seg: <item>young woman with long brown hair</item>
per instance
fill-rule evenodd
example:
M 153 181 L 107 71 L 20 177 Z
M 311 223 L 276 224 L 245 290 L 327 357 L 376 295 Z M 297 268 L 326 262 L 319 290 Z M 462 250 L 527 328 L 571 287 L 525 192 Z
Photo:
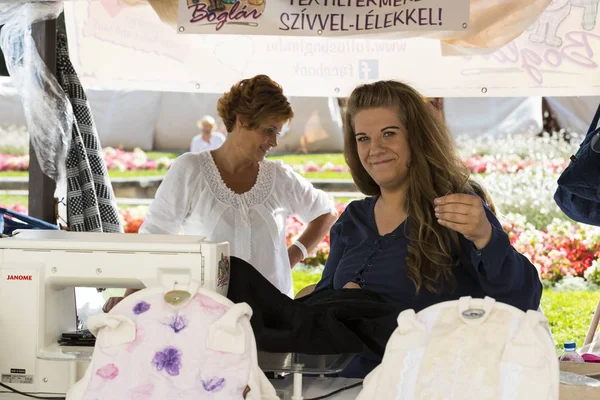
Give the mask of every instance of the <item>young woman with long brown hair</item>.
M 451 135 L 435 110 L 419 93 L 409 86 L 395 81 L 381 81 L 357 87 L 349 98 L 344 122 L 345 140 L 345 157 L 357 187 L 370 198 L 350 203 L 331 230 L 331 249 L 321 281 L 316 286 L 317 291 L 326 288 L 360 288 L 377 293 L 384 300 L 397 305 L 399 310 L 408 309 L 420 310 L 434 304 L 466 296 L 481 297 L 489 296 L 524 310 L 539 308 L 542 287 L 536 268 L 511 246 L 508 236 L 488 206 L 489 199 L 481 199 L 482 188 L 470 179 L 470 174 L 457 153 Z M 364 356 L 356 359 L 343 375 L 349 377 L 363 377 L 381 361 Z

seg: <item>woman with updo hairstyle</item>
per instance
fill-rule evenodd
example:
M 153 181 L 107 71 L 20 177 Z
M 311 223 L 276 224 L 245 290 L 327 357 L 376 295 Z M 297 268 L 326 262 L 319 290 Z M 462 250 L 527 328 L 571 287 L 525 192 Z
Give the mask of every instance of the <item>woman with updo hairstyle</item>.
M 174 161 L 158 190 L 139 233 L 200 235 L 211 241 L 229 241 L 231 254 L 248 262 L 283 293 L 293 297 L 292 268 L 307 256 L 329 231 L 337 216 L 334 205 L 325 192 L 315 189 L 312 184 L 281 162 L 264 159 L 269 151 L 276 146 L 282 128 L 293 116 L 292 108 L 281 87 L 264 74 L 238 82 L 219 99 L 217 109 L 228 132 L 225 142 L 216 150 L 197 153 L 185 153 Z M 288 215 L 294 215 L 307 225 L 303 233 L 290 247 L 286 246 L 286 219 Z M 108 312 L 121 298 L 110 298 L 103 309 Z M 135 292 L 129 288 L 124 296 Z

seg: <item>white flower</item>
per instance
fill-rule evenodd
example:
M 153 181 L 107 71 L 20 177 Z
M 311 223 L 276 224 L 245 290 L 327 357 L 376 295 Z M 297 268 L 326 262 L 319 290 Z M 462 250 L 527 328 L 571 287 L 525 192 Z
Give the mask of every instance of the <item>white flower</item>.
M 565 277 L 557 283 L 554 287 L 554 291 L 564 292 L 575 291 L 579 291 L 598 290 L 597 285 L 587 281 L 583 278 L 579 277 Z
M 148 158 L 145 152 L 139 148 L 135 148 L 133 152 L 133 156 L 132 163 L 137 167 L 144 165 L 148 160 Z
M 126 171 L 127 169 L 126 165 L 122 162 L 118 160 L 114 160 L 113 163 L 113 169 L 119 171 Z
M 9 125 L 11 126 L 0 125 L 0 153 L 7 154 L 14 154 L 23 155 L 29 153 L 29 134 L 26 126 L 21 126 Z
M 103 150 L 104 156 L 107 157 L 115 157 L 117 152 L 116 151 L 114 148 L 110 147 L 105 147 Z
M 599 285 L 600 285 L 600 260 L 594 260 L 589 268 L 584 272 L 584 276 L 586 280 L 594 284 Z
M 334 168 L 336 166 L 331 162 L 327 162 L 322 166 L 322 170 L 324 171 L 328 171 Z
M 170 158 L 166 157 L 162 157 L 155 160 L 156 164 L 156 169 L 160 170 L 161 169 L 167 169 L 171 167 L 172 161 Z

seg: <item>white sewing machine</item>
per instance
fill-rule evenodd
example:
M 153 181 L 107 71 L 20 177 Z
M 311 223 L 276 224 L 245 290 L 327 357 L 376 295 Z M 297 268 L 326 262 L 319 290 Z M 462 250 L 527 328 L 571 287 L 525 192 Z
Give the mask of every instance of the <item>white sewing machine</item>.
M 94 348 L 59 346 L 57 342 L 62 333 L 76 330 L 76 311 L 74 287 L 137 288 L 162 286 L 167 290 L 185 290 L 192 285 L 198 285 L 226 296 L 229 282 L 229 263 L 230 247 L 228 242 L 216 243 L 206 242 L 203 237 L 187 236 L 82 233 L 32 230 L 23 231 L 14 237 L 0 239 L 0 382 L 22 392 L 33 394 L 65 394 L 71 385 L 83 376 Z M 0 397 L 8 390 L 0 387 Z

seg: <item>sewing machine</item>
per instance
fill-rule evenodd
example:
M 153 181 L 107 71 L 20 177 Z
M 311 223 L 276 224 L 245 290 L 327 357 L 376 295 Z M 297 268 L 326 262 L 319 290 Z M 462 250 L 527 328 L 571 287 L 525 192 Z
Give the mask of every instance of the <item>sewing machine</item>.
M 74 287 L 117 288 L 138 288 L 162 286 L 166 290 L 185 290 L 198 285 L 226 296 L 229 282 L 229 242 L 211 243 L 198 236 L 143 235 L 90 233 L 33 230 L 20 232 L 14 237 L 0 239 L 0 382 L 22 392 L 33 394 L 64 394 L 84 374 L 94 348 L 59 346 L 57 342 L 62 333 L 76 330 L 76 309 Z M 0 387 L 0 397 L 8 390 Z

